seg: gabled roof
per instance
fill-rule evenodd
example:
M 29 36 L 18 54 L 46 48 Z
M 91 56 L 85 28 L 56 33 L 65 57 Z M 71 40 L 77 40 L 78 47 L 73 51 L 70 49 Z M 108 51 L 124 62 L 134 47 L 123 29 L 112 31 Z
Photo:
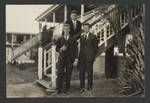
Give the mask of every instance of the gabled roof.
M 47 22 L 52 22 L 53 21 L 53 17 L 52 13 L 56 12 L 55 13 L 56 17 L 55 20 L 58 24 L 59 23 L 64 21 L 64 5 L 66 4 L 57 4 L 53 5 L 46 10 L 42 13 L 36 18 L 34 19 L 37 21 L 45 21 L 45 17 L 47 20 Z M 68 18 L 72 10 L 74 10 L 74 9 L 78 11 L 79 16 L 80 18 L 80 10 L 81 8 L 80 7 L 82 6 L 78 5 L 67 5 L 67 17 L 68 15 L 67 19 Z M 85 8 L 85 12 L 87 12 L 97 7 L 98 6 L 92 5 L 86 5 Z
M 42 13 L 37 17 L 34 19 L 37 21 L 45 21 L 42 19 L 46 18 L 46 17 L 54 12 L 56 12 L 54 11 L 62 6 L 63 5 L 57 4 L 50 6 L 49 8 Z

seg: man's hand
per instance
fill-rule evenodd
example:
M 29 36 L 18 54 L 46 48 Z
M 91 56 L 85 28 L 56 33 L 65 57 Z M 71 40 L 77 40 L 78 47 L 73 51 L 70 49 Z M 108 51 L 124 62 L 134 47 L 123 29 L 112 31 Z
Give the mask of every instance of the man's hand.
M 73 66 L 77 66 L 78 62 L 78 58 L 77 60 L 76 58 L 73 64 Z
M 80 39 L 79 40 L 78 38 L 77 43 L 80 43 Z
M 66 44 L 65 46 L 64 44 L 60 49 L 60 51 L 65 51 L 67 48 Z

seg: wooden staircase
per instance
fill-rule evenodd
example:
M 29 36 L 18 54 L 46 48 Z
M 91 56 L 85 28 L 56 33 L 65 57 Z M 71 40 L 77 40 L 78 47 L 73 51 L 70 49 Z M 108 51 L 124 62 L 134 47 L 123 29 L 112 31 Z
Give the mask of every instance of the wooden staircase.
M 13 50 L 12 53 L 12 60 L 13 60 L 25 53 L 34 47 L 37 47 L 39 43 L 39 38 L 41 34 L 38 34 L 32 38 L 18 47 Z

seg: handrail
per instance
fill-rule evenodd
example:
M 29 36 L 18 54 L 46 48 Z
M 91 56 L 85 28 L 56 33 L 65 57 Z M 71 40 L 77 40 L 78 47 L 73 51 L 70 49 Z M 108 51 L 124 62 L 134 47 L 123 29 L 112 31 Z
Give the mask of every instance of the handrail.
M 106 13 L 101 15 L 102 16 L 98 18 L 93 22 L 89 24 L 92 25 L 93 25 L 98 22 L 102 19 L 107 15 L 112 12 L 114 12 L 112 11 L 116 8 L 115 7 L 113 8 Z
M 83 15 L 84 17 L 83 23 L 87 22 L 89 20 L 93 17 L 94 17 L 96 13 L 100 13 L 99 12 L 98 10 L 103 8 L 102 7 L 98 7 L 94 9 L 83 14 L 85 15 Z M 85 19 L 88 15 L 89 17 L 86 19 Z M 79 20 L 81 17 L 82 16 L 79 16 Z
M 52 53 L 52 49 L 50 47 L 47 51 L 47 49 L 42 50 L 44 51 L 44 66 L 43 71 L 44 69 L 44 75 L 48 73 L 46 73 L 47 69 L 48 69 L 53 66 L 50 64 L 52 64 L 51 57 Z
M 14 49 L 12 55 L 12 59 L 11 57 L 12 60 L 18 57 L 24 53 L 25 52 L 29 50 L 36 45 L 38 45 L 40 41 L 39 41 L 42 34 L 40 33 L 38 34 L 32 38 L 28 40 L 24 43 L 18 47 Z M 57 29 L 55 28 L 61 25 L 59 24 L 57 25 L 56 25 L 54 29 Z M 51 45 L 51 43 L 46 46 L 45 47 L 45 48 L 49 48 L 47 47 Z
M 29 50 L 29 49 L 33 47 L 39 43 L 39 38 L 40 34 L 37 34 L 37 35 L 30 39 L 26 42 L 21 45 L 15 49 L 13 50 L 12 59 L 12 60 L 24 53 L 24 52 Z
M 54 43 L 51 42 L 47 44 L 47 45 L 42 48 L 44 49 L 49 49 L 52 45 Z

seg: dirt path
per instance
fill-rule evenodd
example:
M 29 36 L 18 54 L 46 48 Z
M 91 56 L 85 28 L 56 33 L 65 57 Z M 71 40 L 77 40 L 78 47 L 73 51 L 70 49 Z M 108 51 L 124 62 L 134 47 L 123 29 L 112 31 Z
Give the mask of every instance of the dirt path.
M 89 92 L 85 92 L 85 94 L 81 94 L 80 92 L 79 85 L 79 80 L 72 80 L 71 83 L 71 93 L 67 95 L 64 94 L 54 95 L 51 94 L 46 92 L 45 90 L 46 89 L 42 87 L 35 82 L 35 79 L 37 79 L 37 67 L 30 67 L 26 69 L 22 70 L 19 70 L 19 68 L 15 66 L 9 65 L 6 66 L 7 76 L 7 97 L 12 97 L 17 98 L 22 97 L 26 98 L 27 97 L 90 97 L 88 96 L 95 97 L 116 97 L 121 96 L 119 93 L 119 89 L 120 87 L 118 81 L 118 79 L 106 79 L 104 75 L 105 74 L 102 74 L 94 79 L 94 88 L 92 92 L 92 93 L 89 94 Z
M 6 92 L 7 96 L 8 97 L 12 97 L 16 98 L 23 97 L 44 97 L 46 96 L 44 88 L 38 86 L 36 82 L 35 84 L 35 79 L 37 79 L 37 68 L 33 66 L 32 68 L 32 66 L 27 69 L 20 70 L 19 68 L 13 65 L 6 65 L 6 72 L 7 78 L 6 76 L 7 87 L 7 91 L 6 89 L 7 93 Z

